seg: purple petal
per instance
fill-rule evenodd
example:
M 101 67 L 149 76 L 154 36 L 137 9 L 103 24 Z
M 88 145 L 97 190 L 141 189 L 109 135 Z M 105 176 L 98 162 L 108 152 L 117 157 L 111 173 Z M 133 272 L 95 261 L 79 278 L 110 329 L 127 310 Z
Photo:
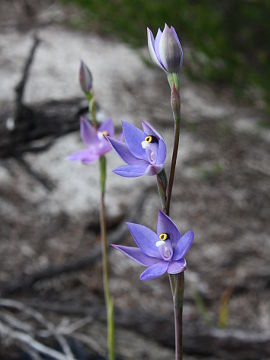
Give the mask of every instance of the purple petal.
M 152 32 L 148 27 L 147 30 L 148 47 L 151 58 L 153 61 L 155 63 L 160 67 L 163 69 L 163 68 L 159 61 L 155 52 L 155 47 L 154 49 L 155 43 L 154 38 Z
M 185 255 L 189 249 L 194 239 L 194 233 L 191 231 L 187 231 L 178 241 L 176 244 L 174 251 L 173 260 L 178 260 L 182 258 L 184 258 Z
M 171 30 L 176 40 L 180 50 L 180 55 L 181 53 L 180 58 L 181 56 L 180 63 L 180 67 L 182 66 L 183 60 L 183 50 L 177 34 L 174 27 L 172 26 L 171 25 Z
M 80 132 L 81 138 L 85 145 L 89 145 L 93 144 L 97 142 L 97 137 L 95 129 L 91 125 L 86 119 L 82 118 L 81 117 L 80 124 Z
M 95 150 L 94 148 L 93 151 L 97 152 L 100 156 L 105 154 L 112 150 L 112 147 L 110 143 L 107 139 L 107 138 L 104 137 L 102 140 L 100 140 Z
M 161 233 L 165 233 L 169 235 L 174 249 L 177 244 L 178 240 L 179 240 L 181 235 L 177 227 L 174 223 L 165 213 L 160 210 L 159 210 L 157 226 L 157 234 L 160 235 Z
M 146 161 L 146 155 L 141 143 L 145 140 L 145 136 L 144 132 L 139 129 L 131 124 L 123 121 L 122 124 L 124 138 L 127 145 L 132 154 L 136 157 L 140 159 L 145 159 Z
M 168 270 L 167 270 L 169 274 L 176 274 L 181 272 L 185 270 L 187 265 L 185 259 L 182 259 L 178 261 L 172 261 L 169 263 Z
M 159 48 L 160 41 L 162 36 L 162 33 L 160 29 L 159 28 L 156 36 L 155 41 L 155 42 L 154 46 L 156 55 L 161 67 L 163 67 L 161 68 L 167 72 L 166 68 L 162 62 L 160 55 Z
M 144 174 L 147 175 L 152 176 L 156 175 L 161 172 L 162 168 L 163 170 L 163 165 L 158 165 L 152 164 L 154 165 L 149 165 L 146 169 Z
M 149 267 L 141 274 L 140 279 L 143 280 L 151 280 L 158 277 L 162 275 L 167 271 L 169 264 L 169 262 L 163 261 L 159 261 L 159 262 Z
M 145 226 L 138 224 L 133 223 L 129 223 L 127 222 L 130 232 L 135 241 L 138 246 L 142 251 L 144 253 L 149 256 L 160 259 L 160 256 L 159 251 L 155 243 L 159 240 L 156 234 L 150 229 Z
M 83 150 L 80 150 L 68 156 L 67 159 L 73 161 L 79 161 L 83 163 L 84 164 L 89 164 L 95 162 L 99 157 L 99 155 L 94 153 L 89 152 L 88 148 Z
M 158 259 L 145 255 L 140 249 L 136 247 L 132 247 L 116 245 L 112 244 L 113 247 L 118 250 L 122 252 L 122 253 L 138 263 L 144 266 L 150 266 L 154 264 L 159 261 Z
M 115 140 L 110 137 L 106 138 L 108 139 L 114 149 L 118 154 L 127 164 L 132 165 L 148 165 L 146 161 L 136 158 L 129 150 L 126 144 L 123 143 L 119 141 Z
M 167 152 L 166 147 L 166 146 L 165 142 L 161 139 L 159 141 L 157 153 L 156 164 L 161 164 L 163 165 L 165 161 Z
M 114 127 L 112 119 L 107 119 L 106 121 L 102 123 L 98 129 L 99 132 L 107 131 L 109 135 L 109 136 L 113 137 L 114 135 Z
M 142 166 L 136 165 L 124 165 L 119 167 L 112 171 L 118 175 L 125 177 L 138 177 L 144 175 L 147 168 L 147 165 L 140 165 Z
M 159 47 L 159 53 L 161 61 L 168 72 L 173 72 L 178 73 L 180 69 L 181 57 L 181 51 L 175 38 L 175 36 L 172 30 L 165 23 L 165 25 L 159 44 L 158 49 Z
M 146 121 L 144 120 L 142 121 L 142 125 L 143 131 L 144 131 L 146 135 L 152 135 L 156 137 L 158 139 L 163 139 L 161 135 Z

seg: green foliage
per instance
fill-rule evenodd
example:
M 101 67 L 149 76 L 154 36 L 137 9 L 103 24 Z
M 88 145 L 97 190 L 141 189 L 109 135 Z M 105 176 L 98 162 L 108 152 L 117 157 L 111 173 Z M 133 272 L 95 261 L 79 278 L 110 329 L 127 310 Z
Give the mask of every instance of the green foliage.
M 134 46 L 146 45 L 145 27 L 149 26 L 154 32 L 167 21 L 168 25 L 173 24 L 180 35 L 184 46 L 189 42 L 197 51 L 191 54 L 191 61 L 185 63 L 186 69 L 193 77 L 203 80 L 207 79 L 216 83 L 233 85 L 237 94 L 250 98 L 258 88 L 262 89 L 266 100 L 270 103 L 270 20 L 270 1 L 258 0 L 228 0 L 224 1 L 212 0 L 147 0 L 62 0 L 68 2 L 74 2 L 84 8 L 87 20 L 91 26 L 102 32 L 113 33 Z

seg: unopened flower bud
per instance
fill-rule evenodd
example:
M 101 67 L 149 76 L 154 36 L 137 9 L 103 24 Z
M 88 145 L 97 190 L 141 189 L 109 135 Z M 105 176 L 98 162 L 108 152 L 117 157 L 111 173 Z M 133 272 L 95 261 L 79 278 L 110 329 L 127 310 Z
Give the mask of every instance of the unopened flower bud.
M 173 27 L 168 27 L 166 23 L 163 32 L 159 29 L 155 40 L 150 29 L 147 29 L 148 41 L 148 45 L 150 54 L 153 61 L 162 68 L 165 72 L 170 73 L 179 73 L 180 69 L 182 65 L 183 57 L 183 53 L 181 45 L 175 30 Z
M 87 67 L 83 61 L 81 61 L 81 63 L 79 73 L 79 79 L 80 85 L 82 90 L 86 95 L 90 93 L 92 89 L 93 80 L 91 72 L 88 67 Z

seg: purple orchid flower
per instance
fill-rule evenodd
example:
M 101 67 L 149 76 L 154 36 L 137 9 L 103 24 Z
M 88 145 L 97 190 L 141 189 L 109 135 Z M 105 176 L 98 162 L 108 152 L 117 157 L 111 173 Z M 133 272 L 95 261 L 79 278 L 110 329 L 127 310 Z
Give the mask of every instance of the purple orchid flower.
M 142 225 L 131 223 L 127 223 L 130 231 L 138 247 L 133 247 L 117 245 L 111 245 L 121 252 L 141 265 L 148 267 L 140 276 L 140 280 L 150 280 L 158 277 L 162 275 L 166 272 L 170 274 L 176 274 L 182 272 L 186 269 L 186 261 L 184 258 L 192 243 L 194 238 L 194 234 L 192 231 L 188 231 L 182 236 L 173 221 L 163 212 L 159 210 L 157 226 L 157 234 L 150 229 Z
M 174 27 L 169 28 L 166 23 L 163 32 L 159 29 L 157 33 L 156 38 L 154 38 L 152 31 L 147 27 L 148 46 L 151 57 L 154 63 L 161 67 L 166 73 L 179 73 L 183 60 L 183 51 L 179 40 Z
M 81 138 L 87 148 L 78 151 L 68 156 L 68 160 L 75 161 L 79 161 L 85 164 L 89 164 L 94 162 L 112 149 L 111 145 L 107 139 L 107 136 L 114 136 L 114 127 L 113 123 L 111 119 L 106 120 L 105 122 L 101 124 L 97 130 L 85 119 L 82 118 L 80 121 L 80 132 Z
M 164 141 L 160 134 L 149 124 L 145 121 L 142 121 L 142 125 L 143 131 L 132 125 L 126 122 L 122 122 L 123 134 L 125 143 L 115 140 L 110 137 L 108 139 L 114 149 L 118 154 L 127 164 L 119 167 L 113 171 L 117 174 L 126 177 L 138 177 L 144 175 L 155 175 L 162 171 L 166 156 L 166 146 Z

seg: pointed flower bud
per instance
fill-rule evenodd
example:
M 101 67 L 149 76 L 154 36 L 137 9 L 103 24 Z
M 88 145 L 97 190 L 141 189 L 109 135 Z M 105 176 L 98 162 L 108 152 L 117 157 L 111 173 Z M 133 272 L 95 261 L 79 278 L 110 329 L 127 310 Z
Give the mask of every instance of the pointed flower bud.
M 159 66 L 167 73 L 179 73 L 180 69 L 182 65 L 183 57 L 183 51 L 179 40 L 174 27 L 168 27 L 166 23 L 163 32 L 159 29 L 157 33 L 156 38 L 154 38 L 152 31 L 147 27 L 148 45 L 150 55 L 153 61 Z
M 88 67 L 87 67 L 83 61 L 81 61 L 79 73 L 79 79 L 80 85 L 82 90 L 86 95 L 90 93 L 92 89 L 93 80 L 91 72 Z

